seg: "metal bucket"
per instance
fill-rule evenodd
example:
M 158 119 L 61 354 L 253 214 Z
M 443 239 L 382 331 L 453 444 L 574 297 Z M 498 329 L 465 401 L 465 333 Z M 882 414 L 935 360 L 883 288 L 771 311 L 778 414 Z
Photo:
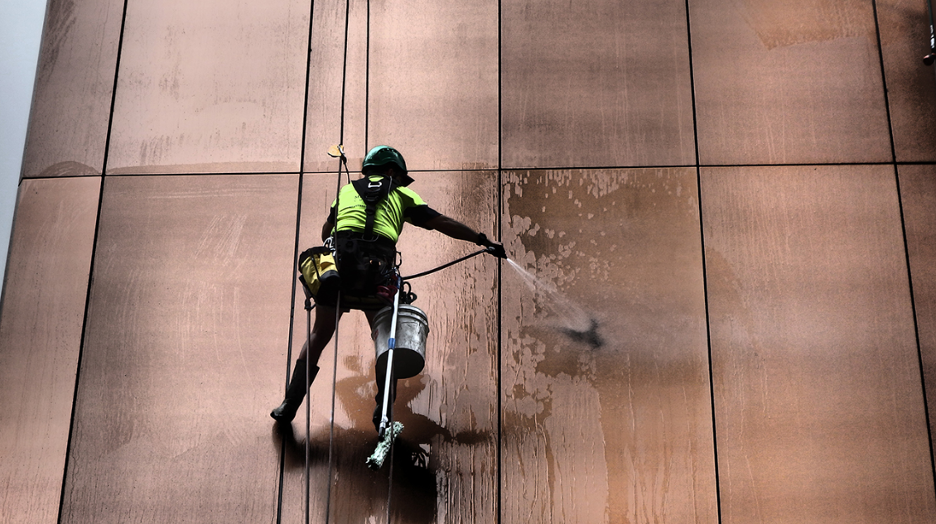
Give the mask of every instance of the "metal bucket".
M 399 305 L 393 360 L 394 377 L 398 379 L 413 377 L 421 372 L 425 364 L 426 343 L 429 330 L 427 316 L 423 311 L 412 305 Z M 393 313 L 393 307 L 386 307 L 378 312 L 375 318 L 375 335 L 376 365 L 378 376 L 384 376 L 386 367 L 391 324 Z

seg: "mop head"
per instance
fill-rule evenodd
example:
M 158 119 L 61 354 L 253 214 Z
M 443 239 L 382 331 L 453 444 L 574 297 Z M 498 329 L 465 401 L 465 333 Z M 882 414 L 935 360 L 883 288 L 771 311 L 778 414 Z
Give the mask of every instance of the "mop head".
M 390 450 L 392 441 L 400 434 L 403 429 L 403 424 L 399 422 L 393 422 L 391 427 L 384 431 L 384 436 L 378 444 L 373 454 L 366 461 L 368 467 L 373 470 L 377 470 L 381 468 Z

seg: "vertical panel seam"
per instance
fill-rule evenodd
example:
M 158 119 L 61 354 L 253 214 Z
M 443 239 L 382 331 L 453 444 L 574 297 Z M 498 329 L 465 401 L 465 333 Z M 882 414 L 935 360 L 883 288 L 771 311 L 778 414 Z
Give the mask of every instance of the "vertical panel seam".
M 894 174 L 903 240 L 907 280 L 913 323 L 914 333 L 920 377 L 920 382 L 923 401 L 924 418 L 925 420 L 931 472 L 933 477 L 934 485 L 934 495 L 936 495 L 936 457 L 934 459 L 932 427 L 927 393 L 925 371 L 920 338 L 918 317 L 912 276 L 912 272 L 903 203 L 899 172 L 895 169 Z
M 497 363 L 496 390 L 497 420 L 497 435 L 495 449 L 495 466 L 496 470 L 494 503 L 495 521 L 498 524 L 502 522 L 503 499 L 502 501 L 503 485 L 502 452 L 503 442 L 503 406 L 502 401 L 503 347 L 503 315 L 502 292 L 503 267 L 502 260 L 497 259 L 498 268 L 496 282 L 496 330 L 497 336 L 496 351 Z M 502 41 L 503 21 L 502 0 L 497 0 L 497 152 L 497 192 L 496 215 L 497 238 L 503 243 L 504 184 L 503 175 L 503 57 Z
M 872 0 L 872 7 L 875 29 L 876 45 L 878 54 L 884 105 L 891 151 L 891 163 L 896 164 L 897 159 L 893 125 L 891 115 L 889 98 L 883 53 L 883 49 L 877 5 L 877 0 Z
M 304 51 L 306 58 L 306 69 L 303 90 L 304 95 L 300 142 L 300 154 L 298 170 L 298 182 L 296 202 L 296 217 L 294 235 L 294 251 L 292 265 L 292 275 L 296 274 L 301 227 L 302 207 L 302 200 L 304 184 L 304 174 L 308 117 L 309 95 L 309 86 L 311 75 L 311 50 L 313 31 L 315 1 L 311 0 L 309 10 L 307 39 Z M 295 319 L 296 279 L 291 278 L 291 289 L 289 311 L 289 327 L 287 335 L 286 370 L 284 387 L 288 387 L 291 371 L 293 335 L 295 327 Z M 276 513 L 276 523 L 280 524 L 282 520 L 283 498 L 285 479 L 285 468 L 286 436 L 283 435 L 280 452 Z
M 891 157 L 901 223 L 901 228 L 907 276 L 907 284 L 909 293 L 918 363 L 920 374 L 920 382 L 922 395 L 931 473 L 934 481 L 934 495 L 936 495 L 936 458 L 934 460 L 933 439 L 927 394 L 926 383 L 916 304 L 905 217 L 896 150 L 893 121 L 891 115 L 880 23 L 877 5 L 877 0 L 872 0 L 872 6 L 883 96 L 891 149 Z
M 69 467 L 69 460 L 73 439 L 80 378 L 87 329 L 89 317 L 89 311 L 98 240 L 100 231 L 104 189 L 114 117 L 123 41 L 127 14 L 128 1 L 124 0 L 119 34 L 115 68 L 112 89 L 107 131 L 104 147 L 104 155 L 102 161 L 95 227 L 93 238 L 86 291 L 83 319 L 75 370 L 75 376 L 68 434 L 65 451 L 65 456 L 58 509 L 57 522 L 62 523 L 64 504 Z
M 701 167 L 696 96 L 694 78 L 690 7 L 689 0 L 685 0 L 686 13 L 687 47 L 689 66 L 690 89 L 692 94 L 692 110 L 693 134 L 695 153 L 695 163 L 699 219 L 699 233 L 701 254 L 706 334 L 711 415 L 713 462 L 714 467 L 717 522 L 722 522 L 722 508 L 720 492 L 720 482 L 715 397 L 714 388 L 713 358 L 708 289 L 702 197 Z

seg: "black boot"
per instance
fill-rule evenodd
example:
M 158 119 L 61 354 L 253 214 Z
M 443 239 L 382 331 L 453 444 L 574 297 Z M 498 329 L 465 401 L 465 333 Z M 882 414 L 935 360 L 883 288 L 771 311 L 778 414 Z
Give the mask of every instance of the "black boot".
M 292 377 L 286 391 L 285 398 L 281 405 L 274 409 L 270 414 L 273 419 L 279 422 L 291 422 L 294 418 L 306 394 L 306 361 L 302 359 L 298 359 Z M 308 383 L 311 384 L 319 371 L 319 366 L 312 366 L 309 371 Z

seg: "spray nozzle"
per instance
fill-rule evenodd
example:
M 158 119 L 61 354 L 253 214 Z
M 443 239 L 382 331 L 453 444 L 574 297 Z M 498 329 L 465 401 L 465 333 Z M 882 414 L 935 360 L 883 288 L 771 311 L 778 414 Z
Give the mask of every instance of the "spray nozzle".
M 504 248 L 502 244 L 497 243 L 493 243 L 493 244 L 486 247 L 486 251 L 490 254 L 499 258 L 507 259 L 508 257 Z
M 502 244 L 497 242 L 492 241 L 483 233 L 479 233 L 476 242 L 479 246 L 484 246 L 486 252 L 500 258 L 507 259 L 507 255 Z

